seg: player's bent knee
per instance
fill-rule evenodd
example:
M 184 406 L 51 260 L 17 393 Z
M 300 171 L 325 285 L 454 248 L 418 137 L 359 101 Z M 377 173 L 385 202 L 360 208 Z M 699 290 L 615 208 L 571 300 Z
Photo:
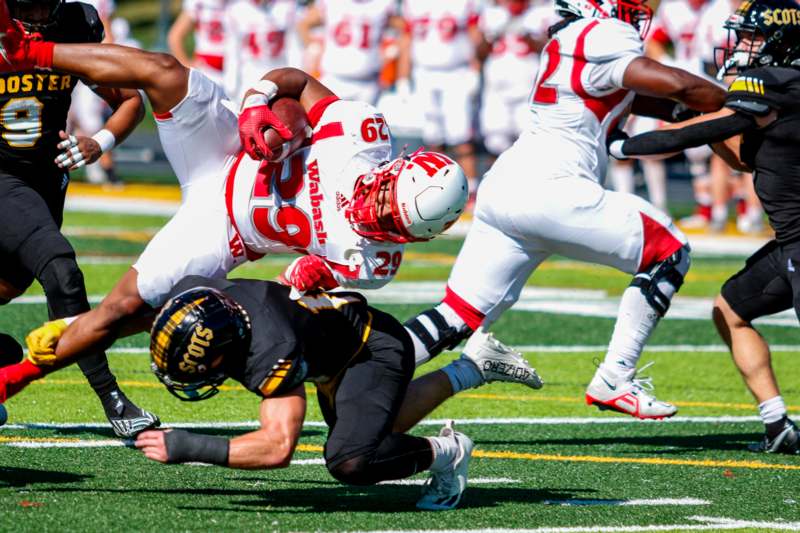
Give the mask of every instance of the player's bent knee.
M 691 262 L 688 246 L 684 245 L 669 257 L 648 267 L 647 271 L 637 274 L 630 285 L 639 288 L 652 308 L 663 317 L 669 309 L 672 296 L 683 286 L 685 276 L 689 269 Z
M 381 480 L 375 474 L 375 470 L 372 465 L 371 456 L 368 454 L 364 454 L 333 464 L 328 463 L 327 468 L 331 475 L 340 482 L 351 485 L 372 485 Z
M 50 260 L 40 271 L 38 278 L 44 290 L 50 306 L 59 314 L 59 311 L 54 308 L 64 306 L 64 313 L 75 314 L 88 310 L 89 306 L 86 297 L 83 274 L 78 266 L 74 256 L 59 256 Z

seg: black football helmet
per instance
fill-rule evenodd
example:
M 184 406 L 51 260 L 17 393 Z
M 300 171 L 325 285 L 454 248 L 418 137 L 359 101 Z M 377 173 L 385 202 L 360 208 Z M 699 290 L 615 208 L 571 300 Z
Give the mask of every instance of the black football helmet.
M 9 11 L 12 18 L 19 21 L 28 32 L 43 32 L 56 23 L 56 14 L 64 0 L 6 0 Z
M 216 289 L 205 287 L 196 287 L 183 292 L 172 298 L 162 307 L 152 326 L 150 350 L 152 371 L 174 396 L 184 401 L 197 401 L 210 398 L 219 392 L 218 387 L 225 381 L 224 362 L 226 356 L 245 353 L 249 350 L 251 339 L 251 328 L 249 316 L 243 308 L 231 298 Z
M 745 0 L 723 25 L 728 31 L 727 47 L 717 48 L 715 54 L 720 72 L 719 77 L 736 74 L 749 68 L 773 66 L 784 67 L 800 67 L 800 4 L 792 0 Z M 751 41 L 755 37 L 763 37 L 763 45 L 759 42 L 747 47 L 740 46 L 740 42 L 744 37 Z

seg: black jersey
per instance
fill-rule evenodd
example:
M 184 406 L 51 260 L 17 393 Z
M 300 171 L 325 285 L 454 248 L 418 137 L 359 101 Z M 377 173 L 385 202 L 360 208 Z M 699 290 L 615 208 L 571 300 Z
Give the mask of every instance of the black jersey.
M 748 70 L 731 83 L 725 105 L 742 113 L 763 116 L 774 110 L 777 114 L 777 120 L 767 127 L 744 132 L 741 153 L 741 160 L 754 170 L 754 183 L 756 192 L 776 233 L 776 239 L 780 244 L 800 240 L 800 70 L 780 67 L 765 67 Z
M 66 128 L 67 115 L 71 102 L 71 93 L 78 80 L 74 76 L 53 71 L 38 70 L 0 73 L 0 170 L 34 182 L 38 179 L 46 179 L 55 173 L 64 174 L 53 161 L 59 153 L 56 146 L 60 141 L 58 132 Z M 54 23 L 43 34 L 44 39 L 58 43 L 96 43 L 102 41 L 104 34 L 103 26 L 93 6 L 77 2 L 60 4 Z
M 249 352 L 238 357 L 232 354 L 225 355 L 225 374 L 243 384 L 249 390 L 265 397 L 282 394 L 305 380 L 326 381 L 335 376 L 349 364 L 360 351 L 368 334 L 371 315 L 365 299 L 357 293 L 342 292 L 303 297 L 298 300 L 290 300 L 288 287 L 272 282 L 256 280 L 222 280 L 189 275 L 171 290 L 171 297 L 193 287 L 206 286 L 219 290 L 231 297 L 245 309 L 251 321 L 252 338 Z

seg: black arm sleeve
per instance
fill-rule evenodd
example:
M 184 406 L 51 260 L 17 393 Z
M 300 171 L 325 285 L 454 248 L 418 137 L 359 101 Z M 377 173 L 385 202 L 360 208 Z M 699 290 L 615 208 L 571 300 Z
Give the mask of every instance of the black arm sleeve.
M 683 104 L 666 98 L 651 97 L 637 94 L 633 101 L 631 112 L 634 115 L 655 118 L 669 123 L 684 121 L 700 114 L 700 113 L 690 109 Z
M 228 466 L 229 440 L 225 438 L 199 434 L 194 434 L 184 430 L 172 430 L 164 433 L 165 443 L 168 457 L 167 463 L 200 462 L 222 466 Z
M 677 152 L 694 147 L 723 141 L 735 135 L 743 132 L 755 126 L 755 118 L 741 113 L 734 114 L 720 118 L 687 126 L 679 129 L 647 132 L 627 139 L 622 145 L 622 151 L 625 156 L 633 156 L 648 155 Z

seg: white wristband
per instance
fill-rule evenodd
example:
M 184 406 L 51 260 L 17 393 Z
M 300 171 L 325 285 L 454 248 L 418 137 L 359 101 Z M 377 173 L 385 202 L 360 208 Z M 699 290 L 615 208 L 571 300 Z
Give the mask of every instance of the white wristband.
M 610 143 L 609 148 L 609 154 L 616 159 L 621 160 L 627 159 L 627 156 L 623 152 L 622 147 L 624 140 L 619 139 Z
M 102 129 L 92 136 L 92 137 L 99 145 L 102 152 L 104 153 L 112 149 L 115 145 L 116 140 L 113 133 L 106 129 Z
M 242 104 L 242 110 L 252 107 L 264 106 L 269 104 L 268 98 L 264 95 L 260 93 L 252 93 L 246 97 Z
M 278 92 L 278 86 L 273 82 L 269 80 L 261 79 L 252 87 L 252 89 L 266 96 L 268 101 L 272 100 L 276 96 Z

